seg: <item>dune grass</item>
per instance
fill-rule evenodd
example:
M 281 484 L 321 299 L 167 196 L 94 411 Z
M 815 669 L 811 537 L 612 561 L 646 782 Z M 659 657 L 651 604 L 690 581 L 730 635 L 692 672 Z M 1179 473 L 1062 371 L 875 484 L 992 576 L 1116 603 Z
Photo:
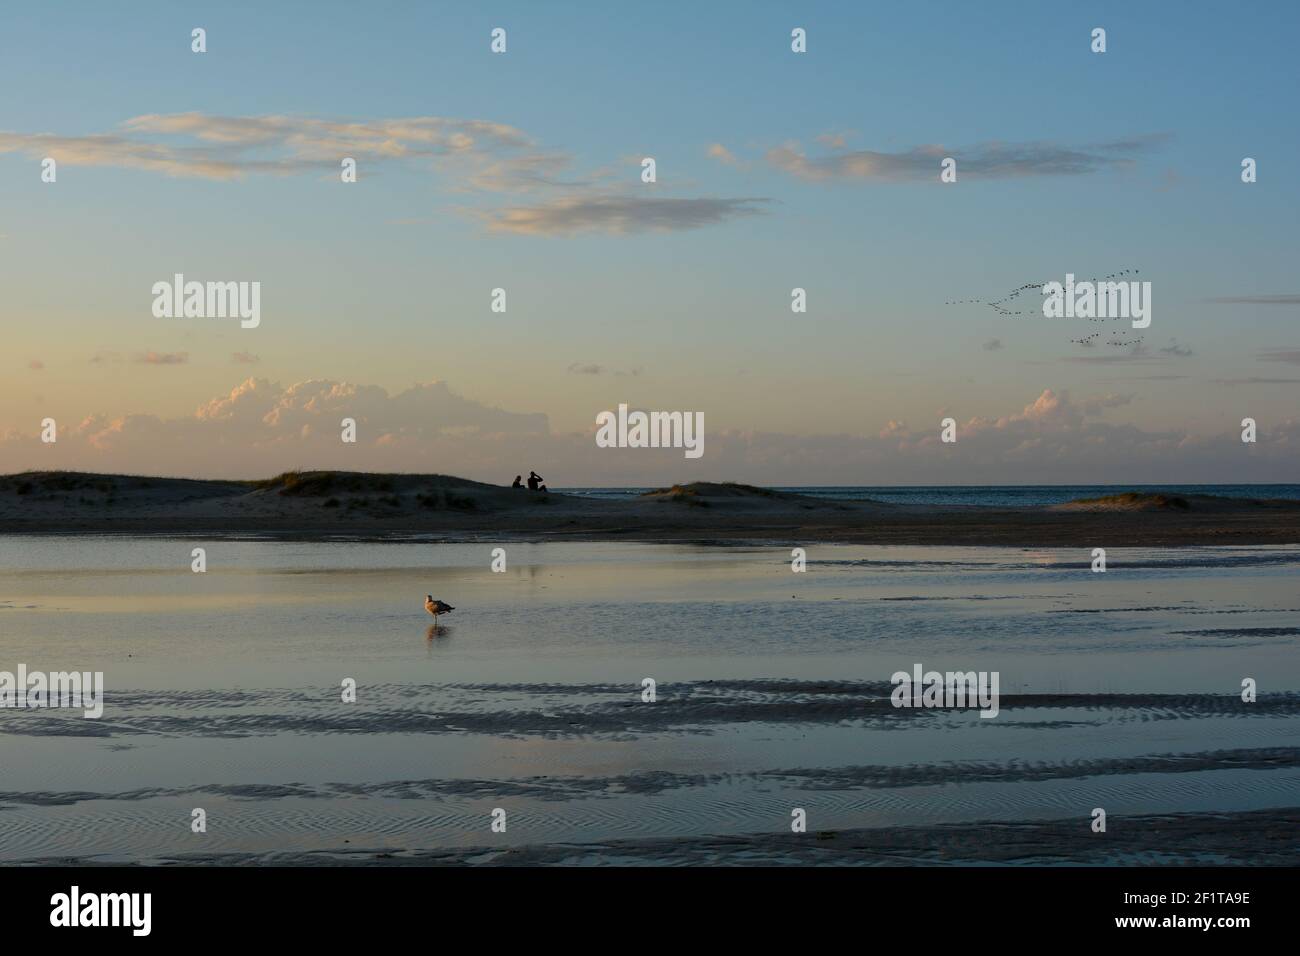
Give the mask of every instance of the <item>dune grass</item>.
M 391 476 L 323 471 L 307 471 L 291 470 L 269 479 L 250 482 L 254 488 L 269 490 L 278 488 L 280 495 L 290 497 L 323 497 L 340 493 L 392 493 L 394 485 Z
M 1147 506 L 1153 508 L 1187 510 L 1191 507 L 1186 498 L 1159 493 L 1126 492 L 1092 498 L 1076 499 L 1071 503 L 1076 504 L 1131 507 L 1138 506 Z
M 687 486 L 674 485 L 670 488 L 664 489 L 658 489 L 643 493 L 643 496 L 656 496 L 660 502 L 683 504 L 693 507 L 709 507 L 709 502 L 700 497 L 700 489 Z

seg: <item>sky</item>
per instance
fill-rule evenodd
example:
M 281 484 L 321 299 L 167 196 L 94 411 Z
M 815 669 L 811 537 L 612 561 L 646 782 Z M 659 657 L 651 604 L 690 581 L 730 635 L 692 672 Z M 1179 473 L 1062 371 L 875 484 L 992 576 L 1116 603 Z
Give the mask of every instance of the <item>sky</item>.
M 0 473 L 45 468 L 245 478 L 310 467 L 439 472 L 499 482 L 536 468 L 553 487 L 725 480 L 777 485 L 1290 481 L 1300 474 L 1300 286 L 1295 273 L 1300 137 L 1293 116 L 1300 7 L 1290 3 L 890 3 L 132 3 L 6 5 L 0 29 Z M 1040 284 L 1123 272 L 1152 284 L 1150 328 L 1042 317 Z M 596 448 L 596 415 L 618 407 L 703 413 L 706 450 Z M 154 316 L 152 286 L 179 273 L 192 280 L 260 282 L 261 322 Z M 984 304 L 1033 282 L 1010 316 Z M 341 418 L 358 420 L 358 442 L 340 442 Z M 1240 441 L 1242 418 L 1257 420 L 1258 442 Z M 957 182 L 940 182 L 942 158 L 956 159 Z M 357 182 L 341 182 L 342 158 L 357 160 Z M 807 312 L 791 312 L 791 289 L 806 289 Z M 1241 182 L 1244 157 L 1257 160 L 1257 182 Z M 957 422 L 955 444 L 939 441 L 945 417 Z M 56 420 L 58 441 L 40 441 L 43 419 Z M 206 53 L 191 51 L 193 28 L 206 30 Z M 791 50 L 793 29 L 806 30 L 806 53 Z M 493 29 L 506 30 L 506 52 L 491 51 Z M 656 182 L 642 182 L 643 158 L 655 159 Z M 1106 29 L 1106 52 L 1092 52 L 1096 27 Z M 56 160 L 56 181 L 42 181 L 44 158 Z M 505 312 L 490 309 L 496 288 L 506 290 Z

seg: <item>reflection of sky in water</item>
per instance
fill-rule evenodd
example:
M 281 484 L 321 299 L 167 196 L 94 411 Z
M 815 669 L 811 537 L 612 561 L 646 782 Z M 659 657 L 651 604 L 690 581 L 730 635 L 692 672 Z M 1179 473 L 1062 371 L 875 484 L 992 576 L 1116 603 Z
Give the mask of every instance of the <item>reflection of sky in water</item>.
M 816 828 L 1061 817 L 1102 798 L 1133 813 L 1285 806 L 1295 804 L 1300 782 L 1294 766 L 1238 769 L 1213 763 L 1187 772 L 1141 773 L 1121 764 L 1057 779 L 997 779 L 823 788 L 769 775 L 773 770 L 966 764 L 1051 768 L 1081 761 L 1294 748 L 1299 717 L 1287 713 L 1248 719 L 1146 699 L 1127 709 L 1067 705 L 1007 710 L 994 722 L 947 713 L 893 727 L 844 715 L 765 721 L 740 711 L 699 726 L 671 724 L 613 732 L 568 731 L 563 715 L 641 706 L 639 680 L 655 676 L 663 702 L 678 692 L 706 699 L 709 681 L 761 678 L 884 682 L 897 669 L 998 670 L 1002 693 L 1235 694 L 1243 676 L 1255 676 L 1264 692 L 1300 689 L 1295 580 L 1300 548 L 1110 550 L 1106 575 L 1089 572 L 1090 550 L 811 546 L 808 574 L 791 573 L 788 547 L 730 549 L 638 544 L 507 544 L 508 572 L 488 570 L 494 544 L 339 544 L 96 538 L 4 538 L 0 553 L 0 668 L 104 670 L 110 691 L 154 690 L 106 709 L 102 738 L 53 736 L 9 722 L 4 738 L 9 792 L 88 792 L 104 798 L 11 806 L 0 857 L 14 859 L 67 851 L 122 857 L 181 851 L 169 817 L 199 805 L 230 815 L 222 832 L 193 851 L 305 849 L 349 844 L 400 848 L 475 844 L 487 809 L 506 800 L 517 814 L 509 842 L 748 832 L 781 825 L 790 805 L 816 806 Z M 443 727 L 339 728 L 315 720 L 340 713 L 336 689 L 344 676 L 359 681 L 358 715 L 428 710 L 453 715 Z M 491 781 L 569 779 L 551 798 L 528 790 L 493 796 Z M 421 605 L 426 592 L 457 605 L 433 636 Z M 240 786 L 299 783 L 308 794 L 252 799 Z M 189 571 L 191 547 L 207 547 L 208 573 Z M 477 781 L 488 791 L 445 792 L 446 781 Z M 247 699 L 221 689 L 280 688 Z M 432 781 L 433 791 L 390 786 L 394 781 Z
M 1091 574 L 1087 548 L 1068 551 L 827 546 L 809 548 L 809 572 L 792 574 L 787 549 L 731 549 L 625 544 L 507 544 L 508 572 L 489 572 L 491 545 L 269 543 L 97 538 L 9 538 L 0 553 L 0 654 L 48 671 L 65 667 L 103 669 L 114 687 L 288 686 L 334 681 L 339 668 L 370 681 L 564 682 L 757 676 L 886 680 L 893 671 L 920 661 L 928 667 L 1001 670 L 1004 690 L 1225 692 L 1253 667 L 1276 689 L 1300 689 L 1295 580 L 1300 548 L 1111 550 L 1107 574 Z M 426 592 L 457 605 L 431 640 L 422 601 Z M 191 573 L 189 551 L 196 542 L 208 548 L 208 573 Z

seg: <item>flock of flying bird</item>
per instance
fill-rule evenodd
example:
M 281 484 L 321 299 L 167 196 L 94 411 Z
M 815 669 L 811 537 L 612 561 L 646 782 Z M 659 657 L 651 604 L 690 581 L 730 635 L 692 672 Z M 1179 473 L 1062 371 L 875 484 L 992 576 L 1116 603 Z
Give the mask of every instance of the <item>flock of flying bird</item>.
M 960 300 L 951 300 L 943 303 L 950 306 L 970 304 L 987 305 L 1001 316 L 1038 316 L 1042 314 L 1040 301 L 1034 300 L 1027 306 L 1015 300 L 1031 290 L 1041 292 L 1046 283 L 1027 283 L 1017 287 L 998 299 L 990 300 L 975 298 Z M 1143 340 L 1141 336 L 1129 338 L 1124 331 L 1112 332 L 1105 344 L 1113 347 L 1130 348 L 1140 346 Z M 1133 281 L 1140 269 L 1126 269 L 1107 275 L 1104 279 L 1076 280 L 1076 284 L 1082 281 L 1100 282 L 1109 281 Z M 1096 340 L 1102 336 L 1103 332 L 1096 332 L 1069 341 L 1084 347 L 1092 347 Z M 1091 322 L 1115 321 L 1114 317 L 1082 317 Z M 1016 309 L 1009 306 L 1021 306 Z

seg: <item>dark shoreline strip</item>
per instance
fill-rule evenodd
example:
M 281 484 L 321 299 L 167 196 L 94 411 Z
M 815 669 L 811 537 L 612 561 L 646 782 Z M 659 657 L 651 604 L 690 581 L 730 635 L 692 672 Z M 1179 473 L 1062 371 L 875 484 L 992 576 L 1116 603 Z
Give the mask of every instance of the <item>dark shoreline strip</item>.
M 1293 837 L 1300 829 L 1300 806 L 1240 812 L 1109 815 L 1107 834 L 1091 833 L 1088 816 L 1021 823 L 994 821 L 869 829 L 625 840 L 510 847 L 450 847 L 428 850 L 361 849 L 195 855 L 176 854 L 131 865 L 237 866 L 242 865 L 309 866 L 462 866 L 466 864 L 520 866 L 593 865 L 793 865 L 898 866 L 972 864 L 1015 865 L 1104 865 L 1143 866 L 1176 864 L 1282 866 L 1300 865 L 1300 846 Z M 67 857 L 45 857 L 20 861 L 27 865 L 122 865 Z

